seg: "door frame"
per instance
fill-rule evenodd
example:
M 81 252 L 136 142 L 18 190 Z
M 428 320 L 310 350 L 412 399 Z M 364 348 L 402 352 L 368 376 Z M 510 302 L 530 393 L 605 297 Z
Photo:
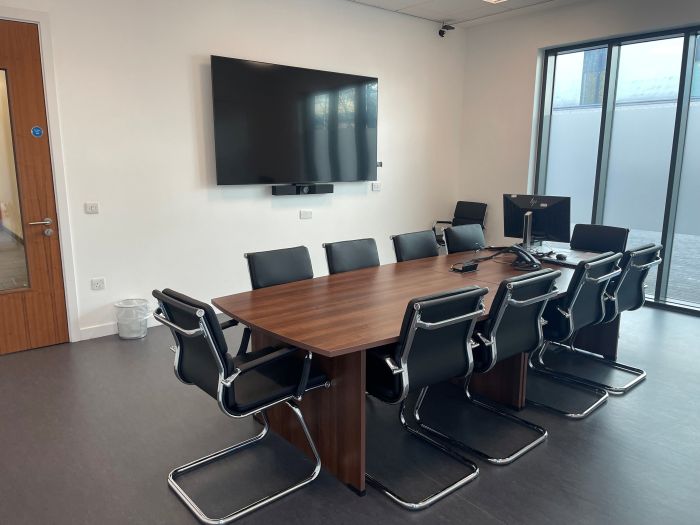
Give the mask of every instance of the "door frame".
M 5 7 L 0 7 L 0 19 L 11 21 L 32 23 L 38 25 L 44 89 L 44 94 L 48 126 L 48 137 L 50 149 L 56 205 L 63 272 L 63 281 L 67 312 L 69 338 L 71 342 L 82 340 L 79 322 L 75 265 L 71 234 L 68 194 L 68 185 L 65 173 L 63 151 L 60 134 L 60 124 L 54 68 L 54 62 L 49 20 L 49 14 L 45 12 Z

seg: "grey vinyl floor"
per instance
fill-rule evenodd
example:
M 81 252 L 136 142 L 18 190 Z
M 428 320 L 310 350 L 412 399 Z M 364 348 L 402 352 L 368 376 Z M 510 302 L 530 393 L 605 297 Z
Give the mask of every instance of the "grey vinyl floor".
M 167 487 L 166 476 L 170 469 L 252 435 L 258 428 L 254 421 L 232 421 L 221 414 L 213 401 L 196 389 L 180 384 L 173 375 L 169 332 L 157 327 L 142 341 L 124 341 L 110 337 L 0 357 L 0 524 L 191 524 L 197 522 Z M 420 514 L 404 511 L 371 487 L 360 498 L 324 471 L 313 484 L 241 520 L 240 523 L 290 524 L 509 523 L 548 524 L 671 524 L 698 523 L 700 443 L 700 318 L 646 308 L 624 314 L 620 347 L 620 359 L 648 370 L 648 379 L 627 395 L 610 399 L 606 406 L 584 421 L 573 421 L 533 408 L 519 414 L 549 429 L 549 440 L 509 466 L 498 467 L 476 460 L 482 471 L 478 479 Z M 183 478 L 183 484 L 210 514 L 222 514 L 304 476 L 311 464 L 274 433 L 260 446 Z M 409 497 L 422 495 L 464 474 L 464 466 L 401 431 L 394 408 L 368 402 L 368 469 Z M 521 429 L 510 431 L 478 416 L 462 426 L 493 446 L 509 447 L 508 439 L 526 439 Z M 436 418 L 462 421 L 462 415 L 446 416 L 460 407 L 459 397 L 447 387 L 435 389 L 426 405 Z

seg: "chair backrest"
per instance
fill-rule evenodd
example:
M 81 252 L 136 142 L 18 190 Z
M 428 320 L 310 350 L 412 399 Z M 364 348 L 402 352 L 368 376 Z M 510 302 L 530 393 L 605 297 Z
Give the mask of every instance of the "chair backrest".
M 436 256 L 439 254 L 437 241 L 434 232 L 429 230 L 392 236 L 397 262 L 400 262 Z
M 252 287 L 256 289 L 313 278 L 313 270 L 308 249 L 304 245 L 290 248 L 251 253 L 246 254 Z
M 611 280 L 607 288 L 608 298 L 606 305 L 606 313 L 605 322 L 612 321 L 622 312 L 641 308 L 645 301 L 645 281 L 651 268 L 661 263 L 660 253 L 662 249 L 662 245 L 656 245 L 652 243 L 629 250 L 625 252 L 620 262 L 621 272 L 620 276 Z
M 228 349 L 221 327 L 211 306 L 169 289 L 165 289 L 161 292 L 155 289 L 152 294 L 158 301 L 160 310 L 153 314 L 159 321 L 170 328 L 176 343 L 176 353 L 175 373 L 180 380 L 189 384 L 194 384 L 216 399 L 218 391 L 220 379 L 228 376 L 230 372 L 226 356 Z
M 487 293 L 489 289 L 474 286 L 413 299 L 409 303 L 405 313 L 401 330 L 400 341 L 395 350 L 394 360 L 403 370 L 401 377 L 401 400 L 412 391 L 453 378 L 470 374 L 473 366 L 470 341 L 477 318 L 484 313 L 482 297 Z
M 329 271 L 330 275 L 370 267 L 379 266 L 379 257 L 376 243 L 374 239 L 369 238 L 367 239 L 351 240 L 324 244 Z
M 625 251 L 629 233 L 629 229 L 604 225 L 590 224 L 576 224 L 572 233 L 570 243 L 570 249 L 595 252 L 608 252 L 621 253 Z
M 599 323 L 605 318 L 605 291 L 611 279 L 617 277 L 621 272 L 618 264 L 622 256 L 621 253 L 607 252 L 579 262 L 570 281 L 565 298 L 562 303 L 564 311 L 569 315 L 568 321 L 571 333 L 586 326 Z
M 462 225 L 449 227 L 444 230 L 445 240 L 448 253 L 453 253 L 483 249 L 486 245 L 486 243 L 482 227 L 478 224 L 466 224 Z
M 483 325 L 477 327 L 478 333 L 475 338 L 477 346 L 473 347 L 475 366 L 475 371 L 481 373 L 488 371 L 498 362 L 520 353 L 531 352 L 539 348 L 543 340 L 542 325 L 542 315 L 548 301 L 559 293 L 555 286 L 556 279 L 562 275 L 560 270 L 545 269 L 510 278 L 501 282 L 490 308 L 488 319 Z
M 458 201 L 455 208 L 453 220 L 453 225 L 457 226 L 467 224 L 480 224 L 483 228 L 487 206 L 486 203 L 463 201 Z

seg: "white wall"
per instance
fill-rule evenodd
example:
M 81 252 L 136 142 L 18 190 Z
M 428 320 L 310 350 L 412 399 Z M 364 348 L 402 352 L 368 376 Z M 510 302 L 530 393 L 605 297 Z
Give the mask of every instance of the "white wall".
M 502 193 L 527 193 L 531 154 L 531 139 L 533 135 L 533 109 L 539 84 L 537 77 L 538 58 L 542 49 L 611 37 L 693 25 L 700 22 L 700 3 L 696 0 L 589 0 L 541 11 L 466 29 L 465 79 L 461 169 L 460 174 L 460 199 L 488 202 L 487 237 L 494 244 L 502 242 Z
M 112 303 L 124 297 L 150 297 L 151 289 L 169 286 L 205 299 L 250 289 L 243 252 L 305 244 L 310 248 L 316 274 L 327 273 L 321 242 L 369 236 L 377 238 L 383 263 L 394 261 L 389 234 L 428 228 L 434 218 L 450 213 L 457 193 L 463 82 L 464 32 L 456 31 L 441 40 L 434 24 L 339 0 L 119 0 L 1 0 L 6 6 L 48 13 L 58 102 L 62 153 L 67 188 L 81 336 L 88 337 L 114 332 Z M 271 197 L 267 187 L 222 188 L 215 185 L 209 58 L 213 54 L 379 77 L 379 147 L 381 193 L 372 193 L 366 183 L 337 185 L 333 196 Z M 90 291 L 90 277 L 106 276 L 106 291 Z M 100 215 L 83 215 L 84 201 L 100 201 Z M 314 219 L 302 222 L 298 219 L 299 208 L 313 208 Z
M 393 262 L 389 234 L 427 228 L 435 217 L 447 217 L 458 198 L 489 202 L 488 235 L 491 242 L 501 242 L 501 193 L 527 191 L 538 56 L 541 48 L 700 22 L 700 2 L 693 0 L 590 0 L 454 31 L 441 40 L 435 24 L 339 0 L 120 0 L 0 0 L 5 7 L 36 11 L 50 23 L 51 56 L 45 57 L 53 71 L 61 146 L 53 155 L 60 158 L 66 180 L 58 195 L 66 194 L 75 272 L 66 279 L 76 283 L 78 338 L 114 332 L 112 302 L 125 297 L 149 297 L 153 288 L 169 286 L 206 299 L 250 288 L 243 252 L 303 244 L 309 245 L 317 275 L 327 272 L 321 242 L 367 236 L 377 237 L 382 262 Z M 372 193 L 365 183 L 337 185 L 334 195 L 272 198 L 267 187 L 220 188 L 215 185 L 208 55 L 214 54 L 379 77 L 379 148 L 381 193 Z M 90 277 L 106 276 L 108 290 L 93 293 L 89 288 Z M 100 201 L 101 215 L 83 215 L 84 201 Z M 314 220 L 299 221 L 299 208 L 313 208 Z

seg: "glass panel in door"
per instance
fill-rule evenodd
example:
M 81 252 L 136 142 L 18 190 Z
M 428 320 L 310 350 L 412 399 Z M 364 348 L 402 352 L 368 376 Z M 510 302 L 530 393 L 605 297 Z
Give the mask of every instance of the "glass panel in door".
M 29 283 L 24 241 L 23 225 L 15 165 L 14 149 L 10 116 L 7 83 L 7 76 L 5 70 L 0 70 L 0 292 L 27 287 Z

